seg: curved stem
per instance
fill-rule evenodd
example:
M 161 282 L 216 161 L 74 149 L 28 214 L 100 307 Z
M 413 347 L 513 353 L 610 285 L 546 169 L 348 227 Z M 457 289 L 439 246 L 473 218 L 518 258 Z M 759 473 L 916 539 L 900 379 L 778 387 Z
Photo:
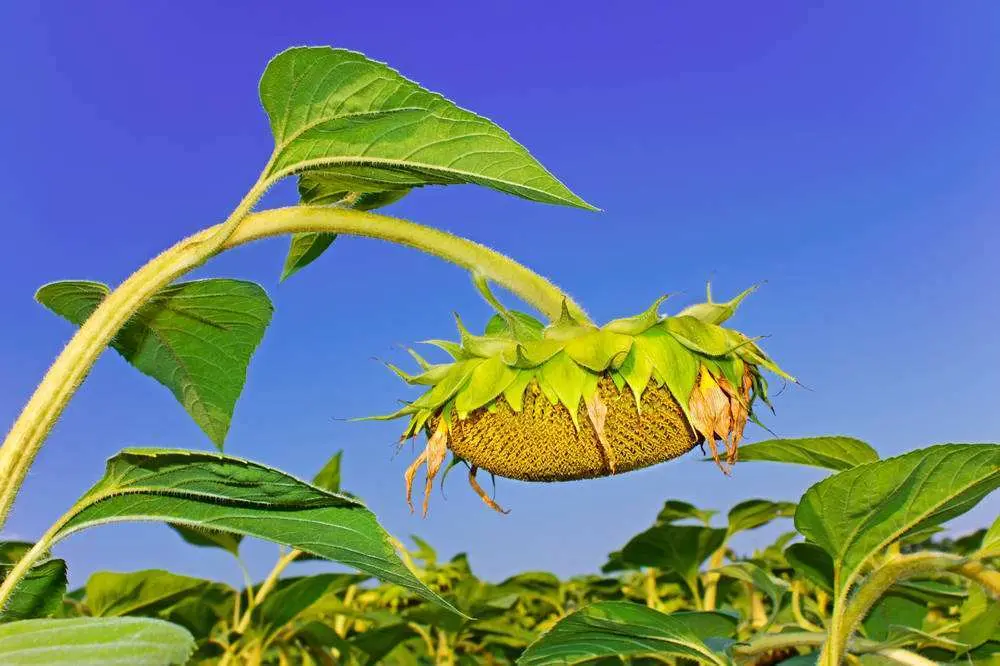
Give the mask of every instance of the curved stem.
M 578 321 L 590 322 L 583 310 L 552 283 L 509 258 L 484 246 L 429 227 L 376 214 L 331 207 L 296 206 L 249 214 L 251 208 L 270 183 L 262 179 L 225 222 L 197 233 L 167 250 L 138 270 L 109 295 L 80 328 L 53 364 L 22 411 L 0 449 L 0 529 L 4 523 L 23 481 L 45 438 L 96 360 L 113 337 L 136 311 L 161 289 L 221 251 L 260 239 L 297 232 L 328 232 L 380 239 L 418 249 L 481 274 L 513 292 L 552 319 L 558 318 L 563 302 Z
M 936 552 L 923 552 L 910 555 L 896 556 L 875 569 L 856 590 L 848 603 L 836 605 L 833 611 L 834 621 L 830 628 L 830 638 L 824 646 L 818 662 L 824 666 L 830 666 L 841 663 L 848 642 L 876 602 L 898 581 L 930 573 L 949 571 L 962 575 L 983 585 L 995 595 L 1000 594 L 1000 575 L 976 562 L 970 562 L 960 556 Z
M 81 327 L 56 359 L 15 422 L 0 449 L 0 529 L 4 526 L 12 504 L 43 441 L 98 357 L 128 319 L 159 290 L 177 278 L 200 265 L 217 253 L 271 183 L 262 177 L 251 189 L 226 221 L 177 244 L 149 262 L 126 280 L 106 298 Z

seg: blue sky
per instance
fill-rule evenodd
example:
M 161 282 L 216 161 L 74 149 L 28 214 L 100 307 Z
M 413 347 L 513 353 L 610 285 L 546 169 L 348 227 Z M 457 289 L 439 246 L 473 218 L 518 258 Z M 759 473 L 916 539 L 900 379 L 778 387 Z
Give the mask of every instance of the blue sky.
M 6 242 L 0 267 L 0 421 L 10 424 L 72 329 L 31 300 L 37 286 L 55 279 L 93 279 L 114 283 L 179 238 L 222 219 L 256 178 L 272 146 L 255 87 L 268 58 L 292 44 L 327 44 L 359 50 L 504 126 L 577 193 L 606 211 L 601 214 L 529 203 L 469 186 L 418 191 L 389 211 L 490 244 L 557 281 L 601 320 L 635 313 L 668 291 L 674 308 L 701 298 L 707 279 L 722 296 L 767 279 L 732 323 L 750 335 L 769 335 L 765 348 L 810 388 L 784 390 L 768 423 L 781 436 L 848 434 L 870 441 L 884 456 L 935 443 L 999 441 L 1000 411 L 997 407 L 1000 168 L 1000 5 L 992 0 L 848 2 L 422 3 L 119 2 L 3 3 L 0 63 L 5 91 L 0 109 L 0 201 Z M 406 512 L 401 474 L 414 454 L 392 455 L 400 424 L 346 423 L 338 418 L 384 412 L 408 393 L 372 357 L 403 359 L 397 345 L 454 334 L 452 311 L 481 326 L 489 313 L 460 270 L 403 248 L 345 237 L 318 263 L 279 287 L 276 283 L 287 241 L 268 241 L 221 256 L 197 274 L 253 278 L 268 287 L 277 308 L 274 320 L 252 365 L 226 450 L 308 477 L 337 449 L 345 450 L 345 486 L 365 499 L 392 533 L 418 533 L 447 555 L 466 550 L 476 571 L 492 580 L 529 568 L 568 574 L 595 571 L 609 552 L 649 524 L 664 500 L 675 498 L 722 510 L 751 497 L 795 500 L 822 472 L 746 463 L 729 479 L 694 455 L 617 478 L 541 486 L 498 479 L 497 499 L 513 511 L 506 518 L 488 511 L 456 475 L 425 521 Z M 124 446 L 211 447 L 168 392 L 109 352 L 100 360 L 36 460 L 7 534 L 33 538 L 100 477 L 105 459 Z M 224 554 L 191 548 L 160 525 L 108 526 L 73 537 L 58 548 L 79 584 L 93 571 L 159 567 L 236 582 L 240 578 Z M 1000 509 L 996 497 L 953 523 L 957 532 L 985 525 Z M 264 575 L 275 554 L 271 544 L 247 544 L 245 556 L 254 575 Z M 786 523 L 745 535 L 735 544 L 744 551 L 791 527 Z M 270 193 L 267 206 L 293 202 L 291 184 Z

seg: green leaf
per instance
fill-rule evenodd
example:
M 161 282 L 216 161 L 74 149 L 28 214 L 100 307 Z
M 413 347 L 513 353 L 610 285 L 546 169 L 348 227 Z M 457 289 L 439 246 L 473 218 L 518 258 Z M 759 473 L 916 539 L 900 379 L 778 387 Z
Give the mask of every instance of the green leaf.
M 200 527 L 194 527 L 178 524 L 167 524 L 186 542 L 195 546 L 217 548 L 224 550 L 237 557 L 239 556 L 239 548 L 243 538 L 242 535 Z
M 16 585 L 11 596 L 0 613 L 0 622 L 7 622 L 46 617 L 54 614 L 61 608 L 67 585 L 67 569 L 65 561 L 58 559 L 49 559 L 34 565 Z M 0 582 L 6 577 L 12 568 L 12 564 L 2 563 L 0 567 Z
M 855 438 L 837 436 L 790 439 L 773 439 L 751 444 L 742 445 L 739 450 L 739 461 L 767 461 L 791 463 L 818 467 L 834 470 L 844 470 L 878 460 L 878 453 L 869 445 Z
M 579 410 L 588 371 L 582 368 L 565 353 L 560 352 L 541 366 L 538 376 L 539 381 L 553 390 L 560 403 L 564 405 L 569 412 L 574 424 L 579 426 L 578 419 Z
M 267 294 L 256 283 L 227 279 L 210 279 L 175 284 L 162 290 L 137 312 L 109 344 L 137 369 L 169 388 L 198 425 L 221 450 L 233 411 L 246 379 L 247 366 L 270 321 L 273 309 Z M 81 325 L 109 293 L 109 288 L 100 282 L 64 281 L 45 285 L 36 293 L 36 299 L 46 307 L 75 324 Z
M 320 257 L 332 244 L 336 240 L 337 234 L 324 232 L 303 232 L 292 235 L 288 252 L 282 270 L 279 281 L 283 282 L 303 268 L 310 264 Z
M 360 500 L 319 489 L 278 470 L 238 458 L 209 453 L 156 449 L 126 449 L 109 460 L 105 477 L 78 501 L 55 540 L 92 526 L 117 521 L 156 520 L 208 527 L 269 540 L 341 563 L 403 587 L 432 602 L 448 605 L 416 578 L 398 557 L 390 537 Z
M 789 546 L 784 552 L 785 557 L 789 564 L 800 576 L 828 593 L 832 593 L 834 584 L 834 568 L 832 559 L 829 553 L 815 544 L 807 543 L 796 543 Z
M 763 569 L 750 562 L 737 562 L 711 570 L 720 575 L 744 581 L 766 594 L 771 603 L 771 611 L 768 622 L 768 626 L 773 623 L 778 613 L 781 609 L 781 603 L 788 586 L 786 582 L 773 576 Z
M 317 174 L 305 173 L 299 179 L 298 184 L 301 204 L 318 205 L 339 204 L 346 208 L 367 211 L 391 204 L 405 196 L 410 191 L 405 189 L 383 192 L 348 192 L 330 189 L 327 182 Z M 285 280 L 317 259 L 336 240 L 337 234 L 325 232 L 303 232 L 292 234 L 289 248 L 279 281 Z
M 109 572 L 99 572 L 92 575 L 86 583 L 86 602 L 93 615 L 107 617 L 131 615 L 150 615 L 160 610 L 190 591 L 211 582 L 206 580 L 179 575 L 163 570 L 154 569 L 127 573 Z
M 635 565 L 656 567 L 665 571 L 675 571 L 688 581 L 694 580 L 697 576 L 700 567 L 723 543 L 726 537 L 726 530 L 697 526 L 662 524 L 653 527 L 633 537 L 624 547 L 621 552 L 623 560 Z
M 85 618 L 66 619 L 34 619 L 0 625 L 0 662 L 6 666 L 166 666 L 185 664 L 194 647 L 194 639 L 186 629 L 162 620 L 146 618 Z
M 332 493 L 339 493 L 341 490 L 341 467 L 343 451 L 338 451 L 332 456 L 320 471 L 314 477 L 311 484 Z
M 604 657 L 624 657 L 650 655 L 679 657 L 721 666 L 729 663 L 720 650 L 730 641 L 717 640 L 732 635 L 736 627 L 736 619 L 723 613 L 711 612 L 688 613 L 680 612 L 667 615 L 641 605 L 627 602 L 607 601 L 589 605 L 563 618 L 555 626 L 527 648 L 517 662 L 521 666 L 537 666 L 551 664 L 576 664 Z
M 33 543 L 24 541 L 5 541 L 0 543 L 0 564 L 15 564 L 23 558 L 31 549 L 34 545 Z
M 667 500 L 655 519 L 656 524 L 672 523 L 688 519 L 696 519 L 707 525 L 711 519 L 717 512 L 713 510 L 702 510 L 689 503 L 677 500 Z
M 913 629 L 921 629 L 924 618 L 927 614 L 927 606 L 902 596 L 887 593 L 876 602 L 864 620 L 863 625 L 867 637 L 873 640 L 881 642 L 889 640 L 897 627 L 905 627 Z
M 567 341 L 564 348 L 567 355 L 580 365 L 594 372 L 600 373 L 605 371 L 608 367 L 616 367 L 622 364 L 633 344 L 633 337 L 602 329 L 598 329 Z
M 730 535 L 743 531 L 755 529 L 769 523 L 778 518 L 789 518 L 794 515 L 796 504 L 791 502 L 776 502 L 760 499 L 751 499 L 735 505 L 728 513 L 728 531 Z
M 298 47 L 284 51 L 269 62 L 260 83 L 260 98 L 269 117 L 276 147 L 266 175 L 271 179 L 308 171 L 319 171 L 329 191 L 378 192 L 435 184 L 473 183 L 541 202 L 592 208 L 560 183 L 501 128 L 406 79 L 392 69 L 352 51 L 322 47 Z
M 368 664 L 377 664 L 401 643 L 418 634 L 406 623 L 396 623 L 362 632 L 350 639 L 351 646 L 364 652 L 368 657 Z
M 343 574 L 321 574 L 286 580 L 281 587 L 266 597 L 259 609 L 260 626 L 270 632 L 279 629 L 322 598 L 328 590 L 343 578 Z
M 617 319 L 607 323 L 603 328 L 606 331 L 634 336 L 641 334 L 656 324 L 660 321 L 659 309 L 662 304 L 669 296 L 665 295 L 656 300 L 647 310 L 640 314 L 635 316 Z
M 975 554 L 976 559 L 985 559 L 989 558 L 1000 557 L 1000 517 L 999 515 L 984 535 L 981 543 Z
M 1000 446 L 993 444 L 950 444 L 931 447 L 893 458 L 860 466 L 837 474 L 811 487 L 802 498 L 795 516 L 795 527 L 812 542 L 823 548 L 834 557 L 838 595 L 849 587 L 868 558 L 909 531 L 942 523 L 967 511 L 1000 485 Z
M 961 620 L 957 637 L 958 641 L 972 647 L 976 647 L 994 638 L 1000 638 L 1000 604 L 995 599 L 991 600 L 983 588 L 976 586 L 972 586 L 969 591 L 969 596 L 962 605 L 960 610 Z

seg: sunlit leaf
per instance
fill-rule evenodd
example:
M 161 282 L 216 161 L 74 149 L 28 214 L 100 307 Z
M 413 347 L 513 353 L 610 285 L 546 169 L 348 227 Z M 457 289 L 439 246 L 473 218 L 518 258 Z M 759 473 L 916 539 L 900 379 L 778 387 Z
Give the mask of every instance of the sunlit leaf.
M 700 509 L 689 503 L 677 500 L 667 500 L 655 519 L 656 524 L 678 522 L 682 520 L 691 519 L 697 519 L 707 525 L 712 517 L 718 511 Z
M 784 552 L 786 558 L 797 574 L 828 593 L 833 591 L 834 579 L 834 565 L 830 554 L 820 547 L 810 543 L 796 543 L 789 546 Z
M 561 184 L 500 127 L 401 76 L 396 70 L 351 51 L 321 47 L 298 47 L 284 51 L 269 62 L 260 83 L 260 98 L 269 117 L 276 148 L 265 175 L 273 179 L 308 171 L 325 180 L 328 191 L 379 192 L 436 184 L 474 183 L 536 201 L 590 208 L 587 204 Z
M 325 491 L 272 468 L 252 462 L 219 454 L 164 449 L 126 449 L 109 460 L 105 477 L 83 496 L 55 538 L 60 539 L 85 528 L 113 521 L 157 520 L 212 528 L 265 539 L 330 559 L 399 585 L 434 603 L 445 603 L 418 580 L 397 555 L 390 536 L 379 525 L 374 516 L 359 500 Z
M 786 582 L 773 576 L 763 569 L 750 562 L 737 562 L 711 570 L 721 575 L 744 581 L 765 594 L 771 602 L 771 610 L 768 624 L 772 624 L 781 608 L 781 603 L 788 586 Z
M 266 292 L 256 283 L 229 279 L 208 279 L 176 284 L 163 289 L 138 311 L 119 331 L 109 345 L 138 370 L 166 386 L 218 448 L 222 449 L 235 405 L 245 383 L 248 364 L 270 321 L 273 309 Z M 35 298 L 48 309 L 80 326 L 109 293 L 109 288 L 100 282 L 64 281 L 47 284 L 38 290 Z
M 739 453 L 739 462 L 754 461 L 767 461 L 791 463 L 835 470 L 845 470 L 866 463 L 878 460 L 878 453 L 869 445 L 855 438 L 830 436 L 793 439 L 774 439 L 740 446 Z
M 6 622 L 47 617 L 54 614 L 61 608 L 67 585 L 67 569 L 65 561 L 58 559 L 47 559 L 34 565 L 18 582 L 6 604 L 0 611 L 0 622 Z M 15 555 L 20 544 L 8 542 L 4 544 L 4 558 Z M 7 577 L 13 565 L 5 562 L 0 564 L 0 582 Z
M 9 666 L 167 666 L 185 664 L 194 647 L 194 639 L 186 629 L 162 620 L 146 618 L 75 618 L 71 619 L 35 619 L 0 625 L 0 663 Z
M 109 572 L 99 572 L 92 575 L 86 583 L 86 602 L 93 615 L 106 617 L 132 615 L 148 615 L 168 605 L 187 592 L 211 582 L 201 579 L 179 575 L 163 570 L 145 570 L 127 573 Z
M 776 502 L 760 499 L 751 499 L 735 505 L 728 513 L 728 531 L 730 535 L 743 531 L 755 529 L 769 523 L 778 518 L 789 518 L 793 516 L 796 506 L 793 502 Z
M 653 527 L 632 538 L 621 551 L 621 556 L 624 561 L 635 565 L 656 567 L 664 571 L 675 571 L 686 580 L 690 581 L 696 578 L 700 567 L 724 542 L 727 530 L 696 526 L 661 524 Z
M 664 614 L 644 606 L 626 602 L 598 602 L 573 613 L 560 620 L 555 626 L 527 648 L 517 662 L 521 666 L 536 666 L 552 664 L 576 664 L 604 657 L 625 657 L 650 655 L 679 657 L 721 666 L 729 662 L 721 651 L 732 641 L 725 640 L 736 630 L 736 618 L 725 614 L 712 612 Z
M 343 451 L 338 451 L 330 458 L 324 466 L 314 477 L 312 481 L 313 485 L 332 493 L 339 493 L 341 490 L 341 471 Z
M 812 542 L 824 548 L 834 559 L 838 593 L 852 583 L 859 570 L 868 558 L 910 530 L 940 524 L 967 511 L 1000 485 L 1000 447 L 995 444 L 949 444 L 936 446 L 841 472 L 811 487 L 802 498 L 795 516 L 796 528 Z

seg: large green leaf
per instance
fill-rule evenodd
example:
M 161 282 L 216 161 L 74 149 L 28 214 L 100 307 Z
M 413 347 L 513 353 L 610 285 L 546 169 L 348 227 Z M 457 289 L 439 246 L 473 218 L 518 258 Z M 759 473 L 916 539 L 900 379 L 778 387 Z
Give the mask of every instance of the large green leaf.
M 900 595 L 886 594 L 875 603 L 864 620 L 863 625 L 867 637 L 880 642 L 888 640 L 894 633 L 898 633 L 898 628 L 920 629 L 924 618 L 927 614 L 927 606 Z
M 793 502 L 776 502 L 760 499 L 751 499 L 735 505 L 728 513 L 728 524 L 727 529 L 730 535 L 743 531 L 755 529 L 769 523 L 778 518 L 789 518 L 793 516 L 796 506 Z
M 878 454 L 871 446 L 860 440 L 848 437 L 836 436 L 790 439 L 773 439 L 751 444 L 742 445 L 739 450 L 739 462 L 752 461 L 767 461 L 791 463 L 818 467 L 834 470 L 843 470 L 878 460 Z
M 655 567 L 665 571 L 674 571 L 689 582 L 694 581 L 697 577 L 701 564 L 711 556 L 723 543 L 726 537 L 726 530 L 697 526 L 662 524 L 653 527 L 632 538 L 621 551 L 621 559 L 635 565 Z
M 260 97 L 269 118 L 276 146 L 265 176 L 273 179 L 310 170 L 314 178 L 323 179 L 328 192 L 382 192 L 433 184 L 474 183 L 540 202 L 591 208 L 556 179 L 500 127 L 401 76 L 397 71 L 352 51 L 322 47 L 297 47 L 285 51 L 270 61 L 260 81 Z
M 1000 485 L 1000 447 L 995 444 L 947 444 L 914 451 L 904 455 L 854 468 L 837 474 L 811 487 L 802 498 L 795 516 L 796 528 L 812 542 L 825 549 L 834 559 L 838 594 L 849 586 L 867 559 L 909 531 L 939 524 L 967 511 Z
M 550 664 L 576 664 L 604 657 L 623 657 L 653 654 L 691 659 L 701 663 L 724 665 L 728 663 L 727 658 L 719 652 L 729 644 L 728 638 L 735 631 L 737 622 L 732 616 L 717 612 L 677 613 L 667 615 L 638 604 L 611 601 L 595 603 L 571 614 L 561 620 L 550 630 L 527 648 L 517 662 L 521 666 L 538 666 Z
M 6 604 L 0 612 L 0 622 L 7 622 L 46 617 L 52 615 L 61 608 L 67 585 L 67 569 L 65 561 L 58 559 L 48 559 L 34 565 L 17 584 Z M 12 567 L 11 563 L 2 563 L 0 567 L 0 581 L 4 580 Z
M 399 558 L 388 535 L 373 515 L 359 500 L 319 489 L 278 470 L 238 458 L 209 453 L 158 449 L 126 449 L 109 460 L 105 476 L 77 503 L 55 539 L 60 539 L 88 527 L 115 521 L 161 521 L 207 527 L 265 539 L 333 560 L 399 585 L 435 603 L 447 604 L 418 580 Z
M 73 618 L 69 619 L 44 619 L 28 620 L 0 625 L 0 662 L 6 666 L 167 666 L 185 664 L 194 647 L 194 639 L 186 629 L 162 620 L 146 618 Z
M 86 583 L 86 603 L 93 615 L 106 617 L 132 615 L 150 615 L 160 610 L 190 591 L 210 583 L 210 581 L 176 574 L 163 570 L 154 569 L 141 571 L 121 573 L 117 572 L 99 572 L 92 575 Z
M 217 447 L 222 448 L 236 402 L 244 385 L 249 361 L 271 319 L 273 308 L 264 290 L 256 283 L 227 279 L 209 279 L 176 284 L 163 289 L 138 311 L 109 344 L 137 369 L 167 387 Z M 109 288 L 102 283 L 83 281 L 63 281 L 45 285 L 37 292 L 36 299 L 51 310 L 75 324 L 81 325 L 109 293 Z

